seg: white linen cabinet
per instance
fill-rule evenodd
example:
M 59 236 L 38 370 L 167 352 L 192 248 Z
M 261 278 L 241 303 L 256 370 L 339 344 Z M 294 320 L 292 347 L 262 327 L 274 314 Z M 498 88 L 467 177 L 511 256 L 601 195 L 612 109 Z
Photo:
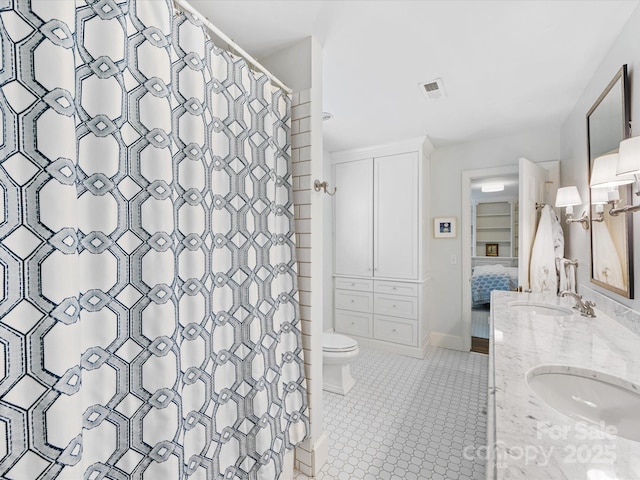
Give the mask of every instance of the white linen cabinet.
M 338 189 L 334 199 L 334 330 L 356 337 L 363 344 L 369 344 L 416 357 L 423 357 L 429 334 L 426 312 L 429 279 L 428 258 L 429 220 L 428 197 L 428 155 L 431 150 L 429 142 L 419 139 L 386 146 L 337 153 L 332 155 L 334 183 Z

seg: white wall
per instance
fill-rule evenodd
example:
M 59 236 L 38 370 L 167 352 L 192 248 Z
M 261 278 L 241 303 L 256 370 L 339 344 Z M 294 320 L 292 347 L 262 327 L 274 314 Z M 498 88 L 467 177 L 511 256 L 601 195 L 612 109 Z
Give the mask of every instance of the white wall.
M 560 158 L 560 132 L 556 130 L 537 131 L 483 141 L 460 144 L 435 150 L 431 158 L 431 180 L 430 184 L 431 216 L 454 216 L 461 220 L 461 175 L 464 170 L 512 165 L 517 165 L 519 157 L 524 157 L 536 163 Z M 462 288 L 470 288 L 468 281 L 462 280 L 461 255 L 461 239 L 459 233 L 456 239 L 435 239 L 431 240 L 432 304 L 430 319 L 431 330 L 434 337 L 447 336 L 446 338 L 459 337 L 461 342 L 453 342 L 462 345 Z M 452 254 L 456 256 L 457 262 L 454 266 L 450 262 Z
M 312 87 L 314 82 L 317 84 L 322 81 L 321 64 L 313 63 L 313 58 L 312 51 L 317 41 L 311 37 L 307 37 L 293 45 L 271 55 L 270 56 L 258 59 L 267 69 L 294 92 L 299 92 L 307 90 Z
M 324 211 L 323 234 L 323 302 L 324 308 L 323 331 L 334 328 L 333 317 L 333 259 L 333 201 L 334 197 L 329 195 L 323 195 Z M 320 181 L 328 181 L 331 191 L 335 185 L 332 175 L 332 165 L 329 152 L 325 150 L 323 154 L 324 163 L 323 168 L 323 175 Z
M 561 176 L 564 185 L 577 185 L 583 200 L 588 198 L 588 177 L 586 123 L 586 114 L 606 86 L 623 64 L 627 63 L 631 103 L 632 136 L 640 136 L 640 43 L 637 36 L 640 31 L 640 7 L 632 15 L 604 60 L 590 81 L 561 129 Z M 636 311 L 640 310 L 640 214 L 636 213 L 633 218 L 634 250 L 634 263 L 636 300 L 632 300 L 613 294 L 590 283 L 590 245 L 589 234 L 580 228 L 571 228 L 567 234 L 566 255 L 579 260 L 578 277 L 579 282 L 630 307 Z

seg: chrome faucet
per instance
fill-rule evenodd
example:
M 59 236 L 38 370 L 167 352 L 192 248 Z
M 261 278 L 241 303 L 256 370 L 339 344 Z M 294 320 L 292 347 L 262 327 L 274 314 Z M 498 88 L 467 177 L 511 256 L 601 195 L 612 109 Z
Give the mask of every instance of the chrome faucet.
M 593 307 L 595 307 L 595 303 L 590 301 L 582 302 L 582 296 L 570 291 L 566 290 L 561 292 L 560 295 L 561 297 L 570 296 L 575 299 L 576 302 L 573 308 L 579 310 L 582 316 L 583 316 L 592 318 L 596 316 L 594 312 Z

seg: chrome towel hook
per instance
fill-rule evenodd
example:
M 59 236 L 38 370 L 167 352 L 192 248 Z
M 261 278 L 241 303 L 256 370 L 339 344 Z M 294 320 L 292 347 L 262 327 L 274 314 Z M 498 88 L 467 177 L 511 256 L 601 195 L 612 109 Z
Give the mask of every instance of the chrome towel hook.
M 314 183 L 314 189 L 316 192 L 320 192 L 321 188 L 326 193 L 332 196 L 335 195 L 336 191 L 337 191 L 337 187 L 334 187 L 333 192 L 328 191 L 329 186 L 327 181 L 320 182 L 319 180 L 315 180 Z

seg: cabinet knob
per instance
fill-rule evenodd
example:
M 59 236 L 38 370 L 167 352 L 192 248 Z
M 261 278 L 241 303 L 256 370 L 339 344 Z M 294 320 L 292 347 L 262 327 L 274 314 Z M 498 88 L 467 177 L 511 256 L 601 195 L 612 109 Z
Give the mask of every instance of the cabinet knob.
M 352 326 L 356 323 L 352 321 L 351 324 Z
M 355 283 L 351 283 L 351 286 L 355 286 Z
M 351 303 L 354 303 L 356 301 L 353 299 L 351 299 Z
M 393 290 L 397 290 L 397 287 L 393 286 L 395 287 L 392 287 Z
M 396 333 L 396 329 L 395 328 L 391 331 L 394 333 Z
M 392 307 L 395 308 L 396 308 L 396 307 L 395 303 Z

